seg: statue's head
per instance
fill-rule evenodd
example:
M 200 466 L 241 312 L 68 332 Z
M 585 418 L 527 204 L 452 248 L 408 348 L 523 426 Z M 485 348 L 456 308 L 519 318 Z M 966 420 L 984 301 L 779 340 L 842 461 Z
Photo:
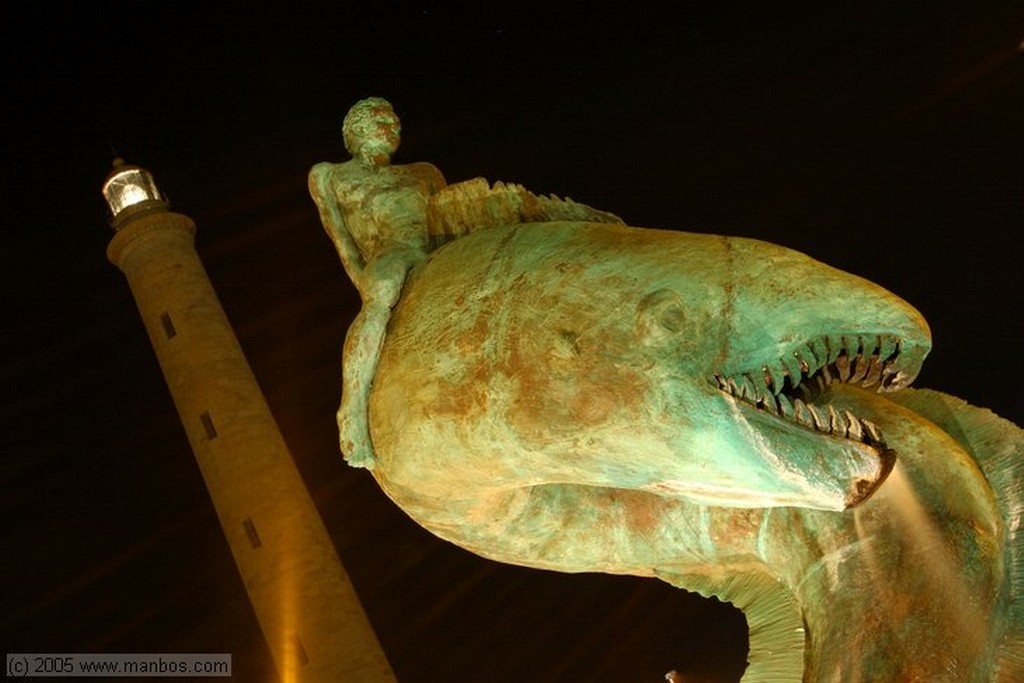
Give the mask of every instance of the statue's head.
M 847 413 L 844 395 L 901 389 L 914 378 L 930 346 L 930 333 L 919 313 L 883 288 L 782 247 L 747 239 L 567 222 L 478 231 L 446 245 L 406 286 L 391 322 L 393 329 L 375 377 L 371 411 L 380 469 L 394 480 L 419 477 L 412 451 L 445 454 L 445 467 L 460 478 L 452 487 L 556 483 L 640 490 L 717 506 L 791 506 L 838 510 L 863 502 L 887 476 L 896 458 L 871 416 Z
M 345 148 L 353 157 L 368 160 L 378 165 L 386 165 L 399 146 L 401 128 L 399 119 L 388 100 L 378 97 L 370 97 L 359 101 L 351 107 L 344 119 L 342 129 Z

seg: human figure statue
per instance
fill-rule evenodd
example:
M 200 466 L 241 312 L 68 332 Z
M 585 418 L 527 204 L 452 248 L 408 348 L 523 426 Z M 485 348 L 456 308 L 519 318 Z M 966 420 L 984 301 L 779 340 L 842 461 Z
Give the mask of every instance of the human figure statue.
M 506 225 L 563 220 L 622 223 L 618 217 L 569 200 L 534 195 L 518 184 L 495 183 L 493 187 L 484 179 L 476 178 L 449 186 L 439 169 L 427 162 L 392 166 L 391 159 L 400 144 L 400 121 L 388 100 L 371 96 L 352 105 L 342 124 L 344 144 L 353 159 L 339 164 L 319 163 L 309 171 L 309 188 L 324 225 L 337 250 L 346 272 L 360 293 L 363 307 L 349 328 L 344 345 L 342 395 L 338 418 L 341 450 L 351 465 L 370 468 L 376 463 L 368 421 L 368 400 L 391 312 L 399 298 L 408 272 L 436 247 L 471 231 Z
M 400 145 L 400 121 L 388 100 L 372 96 L 355 103 L 344 118 L 342 129 L 344 144 L 353 159 L 342 163 L 319 163 L 310 170 L 309 187 L 323 223 L 336 248 L 346 272 L 361 296 L 363 307 L 349 328 L 344 344 L 342 398 L 338 416 L 341 449 L 352 466 L 373 468 L 374 456 L 368 427 L 367 402 L 387 325 L 408 271 L 426 256 L 429 244 L 426 218 L 428 197 L 447 185 L 441 172 L 428 162 L 393 166 L 390 160 Z

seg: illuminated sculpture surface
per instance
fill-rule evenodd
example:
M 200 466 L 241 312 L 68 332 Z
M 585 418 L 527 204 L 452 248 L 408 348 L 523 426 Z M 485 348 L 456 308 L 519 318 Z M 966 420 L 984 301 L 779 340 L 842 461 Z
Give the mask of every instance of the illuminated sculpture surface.
M 442 538 L 498 561 L 569 572 L 595 571 L 658 577 L 679 587 L 728 600 L 744 610 L 751 633 L 746 681 L 1024 681 L 1024 571 L 1021 546 L 1023 432 L 1010 422 L 939 392 L 908 389 L 931 345 L 927 324 L 911 306 L 877 286 L 785 248 L 749 239 L 627 227 L 613 216 L 573 202 L 535 196 L 518 186 L 472 181 L 447 186 L 432 165 L 390 166 L 398 141 L 398 122 L 387 102 L 373 97 L 354 106 L 344 133 L 353 161 L 314 166 L 309 188 L 365 307 L 346 339 L 341 430 L 343 451 L 353 464 L 368 466 L 384 491 L 415 520 Z

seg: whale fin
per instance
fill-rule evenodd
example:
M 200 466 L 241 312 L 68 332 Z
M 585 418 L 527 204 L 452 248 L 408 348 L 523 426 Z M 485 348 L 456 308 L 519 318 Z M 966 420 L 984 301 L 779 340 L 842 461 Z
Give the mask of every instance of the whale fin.
M 1024 566 L 1024 452 L 1024 430 L 987 409 L 973 406 L 959 398 L 929 389 L 905 389 L 889 395 L 890 399 L 928 419 L 958 441 L 975 459 L 996 495 L 1001 516 L 1004 521 L 1006 574 L 1003 589 L 1003 622 L 1008 625 L 993 649 L 995 681 L 1024 681 Z

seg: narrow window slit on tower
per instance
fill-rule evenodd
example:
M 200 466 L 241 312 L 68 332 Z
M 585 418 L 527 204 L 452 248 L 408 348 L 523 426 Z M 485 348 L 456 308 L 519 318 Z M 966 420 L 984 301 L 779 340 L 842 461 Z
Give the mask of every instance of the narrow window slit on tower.
M 216 438 L 218 434 L 209 412 L 204 412 L 199 416 L 207 437 L 211 440 Z
M 307 665 L 309 661 L 308 655 L 299 636 L 296 634 L 294 637 L 296 658 L 300 667 L 303 667 Z
M 176 336 L 177 332 L 169 313 L 164 312 L 161 316 L 160 319 L 167 338 L 170 339 Z
M 243 522 L 243 526 L 249 541 L 253 549 L 261 547 L 262 543 L 251 517 L 245 519 Z

